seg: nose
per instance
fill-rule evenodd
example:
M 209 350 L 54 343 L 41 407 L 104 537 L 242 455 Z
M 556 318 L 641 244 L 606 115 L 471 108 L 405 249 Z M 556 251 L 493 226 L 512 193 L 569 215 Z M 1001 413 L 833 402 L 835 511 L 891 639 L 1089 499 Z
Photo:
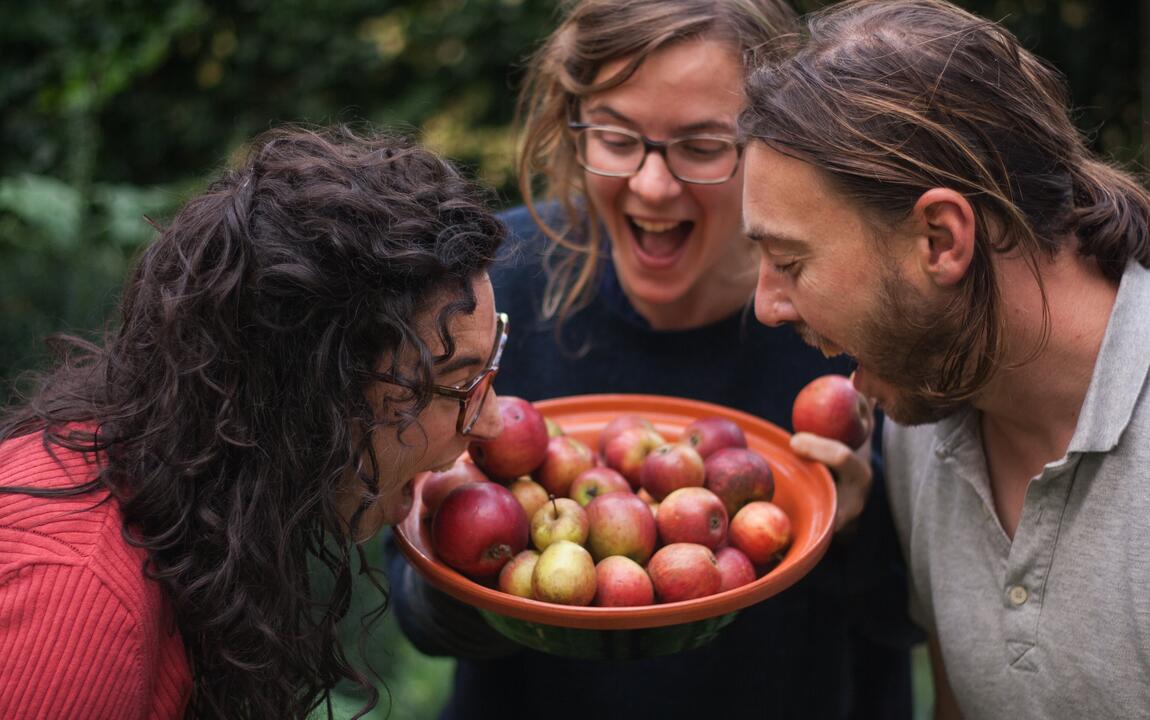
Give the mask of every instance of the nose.
M 760 263 L 759 279 L 755 294 L 755 316 L 763 324 L 774 327 L 787 323 L 799 322 L 800 317 L 795 308 L 778 273 L 770 265 L 768 260 L 764 259 Z
M 648 203 L 655 205 L 671 200 L 680 195 L 683 189 L 682 183 L 671 174 L 667 166 L 665 158 L 658 152 L 651 150 L 647 154 L 640 170 L 629 179 L 629 189 Z
M 479 439 L 485 440 L 494 438 L 502 432 L 504 426 L 497 395 L 493 387 L 491 388 L 481 410 L 480 415 L 469 435 Z

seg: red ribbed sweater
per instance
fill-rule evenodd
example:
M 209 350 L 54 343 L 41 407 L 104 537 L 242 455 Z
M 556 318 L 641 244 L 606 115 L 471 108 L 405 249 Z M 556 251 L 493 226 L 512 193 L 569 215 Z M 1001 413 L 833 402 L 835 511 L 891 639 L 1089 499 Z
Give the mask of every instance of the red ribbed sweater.
M 181 639 L 160 586 L 142 574 L 145 552 L 126 543 L 121 535 L 122 519 L 118 504 L 102 492 L 54 499 L 0 492 L 0 718 L 83 718 L 87 719 L 182 718 L 193 685 Z M 79 454 L 55 448 L 56 459 L 44 449 L 40 433 L 0 444 L 0 486 L 63 488 L 90 480 L 96 467 Z

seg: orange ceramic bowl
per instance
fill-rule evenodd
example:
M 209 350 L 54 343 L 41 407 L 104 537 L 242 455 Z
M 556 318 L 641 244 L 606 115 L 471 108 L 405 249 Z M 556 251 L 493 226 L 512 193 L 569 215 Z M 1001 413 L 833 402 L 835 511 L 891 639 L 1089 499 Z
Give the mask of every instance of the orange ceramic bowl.
M 744 430 L 749 448 L 761 454 L 772 467 L 776 485 L 774 501 L 789 515 L 793 526 L 793 541 L 779 564 L 752 583 L 704 598 L 632 608 L 571 607 L 512 596 L 471 580 L 437 559 L 430 538 L 430 521 L 421 508 L 421 478 L 417 479 L 412 512 L 395 530 L 399 547 L 415 568 L 434 586 L 463 602 L 478 608 L 492 626 L 514 640 L 539 650 L 567 656 L 597 658 L 643 657 L 687 649 L 711 640 L 739 609 L 762 601 L 788 588 L 811 570 L 822 557 L 830 543 L 837 496 L 827 467 L 800 459 L 789 450 L 789 434 L 773 424 L 737 410 L 705 402 L 665 396 L 616 394 L 570 396 L 535 402 L 541 413 L 559 423 L 565 432 L 597 449 L 600 430 L 618 415 L 633 413 L 648 418 L 669 441 L 677 440 L 685 427 L 697 418 L 715 415 L 732 419 Z

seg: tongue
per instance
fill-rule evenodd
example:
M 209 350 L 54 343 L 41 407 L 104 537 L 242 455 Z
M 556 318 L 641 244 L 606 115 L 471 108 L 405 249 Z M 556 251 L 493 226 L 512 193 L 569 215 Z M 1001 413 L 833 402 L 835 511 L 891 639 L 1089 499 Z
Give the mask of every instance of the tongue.
M 681 224 L 665 232 L 654 233 L 637 229 L 636 236 L 639 244 L 643 251 L 649 255 L 656 257 L 664 257 L 674 254 L 681 246 L 686 239 L 687 229 L 685 224 Z

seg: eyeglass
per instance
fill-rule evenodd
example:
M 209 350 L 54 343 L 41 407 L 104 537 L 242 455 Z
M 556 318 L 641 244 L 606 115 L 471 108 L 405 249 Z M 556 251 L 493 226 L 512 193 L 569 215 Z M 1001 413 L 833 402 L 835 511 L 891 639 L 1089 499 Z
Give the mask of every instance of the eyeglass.
M 456 428 L 458 433 L 465 436 L 471 434 L 480 417 L 492 383 L 499 369 L 501 359 L 508 337 L 509 320 L 507 313 L 497 313 L 496 341 L 491 354 L 483 370 L 469 382 L 461 386 L 432 385 L 432 392 L 438 395 L 458 400 L 459 406 Z
M 732 178 L 737 170 L 743 147 L 734 137 L 704 134 L 679 137 L 664 141 L 654 141 L 636 132 L 623 128 L 572 122 L 568 126 L 574 136 L 577 158 L 583 168 L 594 174 L 610 177 L 631 177 L 639 172 L 650 152 L 655 151 L 662 157 L 671 175 L 681 182 L 697 184 L 720 184 Z

